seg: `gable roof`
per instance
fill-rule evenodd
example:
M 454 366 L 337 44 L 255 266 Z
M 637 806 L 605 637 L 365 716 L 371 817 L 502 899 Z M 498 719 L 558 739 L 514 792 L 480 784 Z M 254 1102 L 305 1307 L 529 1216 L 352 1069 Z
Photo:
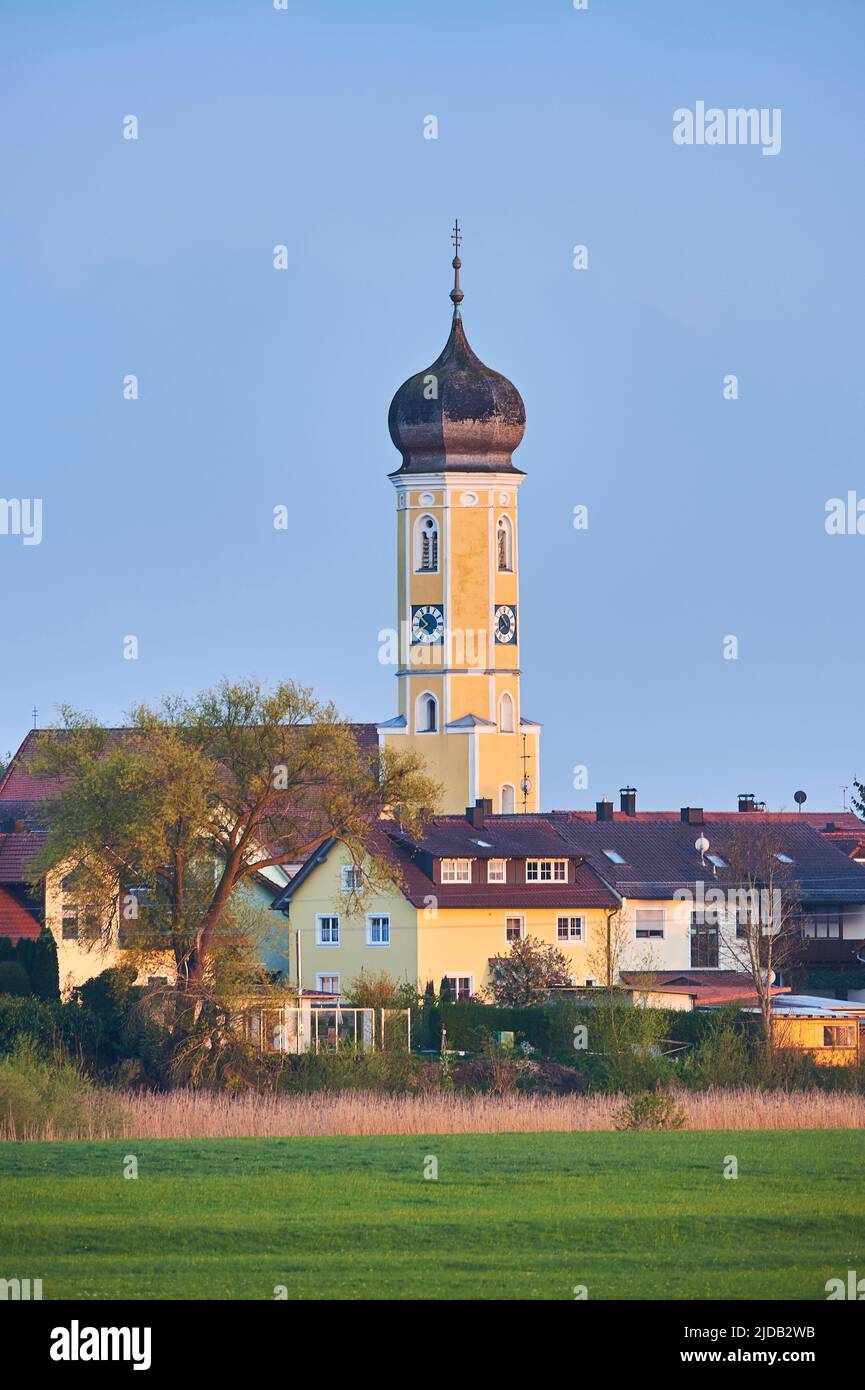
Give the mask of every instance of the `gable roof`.
M 0 937 L 5 937 L 15 942 L 21 939 L 37 939 L 41 933 L 41 925 L 34 915 L 12 894 L 4 888 L 0 888 Z
M 44 740 L 62 738 L 65 731 L 49 729 L 29 731 L 10 763 L 0 782 L 0 813 L 4 813 L 6 803 L 14 803 L 18 807 L 53 799 L 59 794 L 69 779 L 65 777 L 38 775 L 30 771 L 30 764 L 39 743 Z M 378 733 L 376 724 L 350 724 L 360 751 L 372 754 L 378 750 Z M 102 730 L 107 734 L 106 749 L 110 750 L 137 736 L 138 730 L 121 727 Z
M 31 862 L 45 841 L 45 835 L 39 832 L 0 833 L 0 883 L 26 883 Z
M 624 817 L 611 822 L 585 818 L 581 813 L 553 812 L 549 817 L 571 852 L 581 853 L 627 897 L 670 898 L 677 888 L 693 888 L 696 882 L 718 887 L 711 864 L 703 864 L 694 842 L 702 833 L 709 842 L 709 852 L 723 853 L 739 834 L 767 823 L 760 814 L 705 815 L 703 825 L 686 824 L 679 819 L 644 819 Z M 808 821 L 796 814 L 770 823 L 776 826 L 778 843 L 794 862 L 789 868 L 803 901 L 814 903 L 865 903 L 865 874 L 862 866 L 849 858 Z M 603 851 L 612 850 L 622 857 L 624 864 L 612 863 Z

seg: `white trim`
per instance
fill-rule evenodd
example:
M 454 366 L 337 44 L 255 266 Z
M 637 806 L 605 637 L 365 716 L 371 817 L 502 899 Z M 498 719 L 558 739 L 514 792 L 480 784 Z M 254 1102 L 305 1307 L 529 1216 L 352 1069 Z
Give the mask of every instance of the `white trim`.
M 487 883 L 498 884 L 506 882 L 507 866 L 507 858 L 491 858 L 487 860 Z M 503 865 L 503 876 L 500 878 L 490 878 L 490 867 L 494 864 Z
M 468 980 L 469 984 L 469 997 L 473 997 L 475 993 L 474 980 L 474 973 L 469 971 L 461 970 L 446 970 L 442 972 L 442 978 L 448 979 L 449 982 L 462 978 Z M 457 991 L 452 989 L 453 998 L 456 998 Z
M 516 814 L 516 788 L 514 784 L 508 783 L 502 783 L 499 789 L 499 814 Z M 510 811 L 504 810 L 504 793 L 507 788 L 513 795 L 513 805 Z
M 661 940 L 666 939 L 666 911 L 665 907 L 657 908 L 634 907 L 634 940 Z M 639 915 L 644 913 L 660 914 L 660 934 L 658 934 L 657 924 L 651 927 L 644 927 L 640 930 L 653 932 L 653 936 L 637 936 Z
M 341 944 L 341 924 L 339 914 L 334 912 L 328 913 L 315 913 L 315 945 L 324 949 L 340 948 Z M 321 924 L 325 919 L 331 922 L 336 921 L 337 941 L 323 941 L 321 934 Z
M 500 733 L 508 735 L 515 735 L 517 731 L 517 718 L 516 703 L 508 690 L 504 690 L 499 698 L 498 705 L 498 728 Z M 505 728 L 502 716 L 502 709 L 506 702 L 510 709 L 510 728 Z
M 441 571 L 440 565 L 441 555 L 441 528 L 439 522 L 430 511 L 419 511 L 411 528 L 412 544 L 412 575 L 439 575 Z M 432 521 L 435 531 L 436 565 L 432 568 L 423 568 L 418 565 L 419 554 L 418 553 L 420 540 L 419 529 L 425 521 Z
M 510 913 L 505 915 L 505 941 L 507 945 L 512 940 L 508 936 L 508 923 L 511 921 L 518 921 L 520 925 L 520 931 L 519 940 L 524 940 L 526 933 L 526 922 L 525 915 L 520 913 Z
M 367 946 L 377 949 L 382 948 L 388 948 L 391 944 L 391 918 L 389 913 L 377 912 L 365 913 L 366 937 L 366 942 Z M 375 942 L 371 939 L 372 918 L 384 919 L 387 923 L 387 940 Z
M 337 990 L 333 991 L 335 998 L 341 994 L 341 977 L 340 972 L 326 971 L 326 972 L 316 972 L 316 984 L 317 992 L 322 993 L 329 992 L 324 990 L 323 983 L 324 979 L 336 980 L 337 984 Z
M 440 711 L 438 697 L 431 691 L 425 688 L 415 697 L 413 710 L 414 720 L 414 734 L 421 736 L 431 736 L 440 733 Z M 418 728 L 418 715 L 421 701 L 427 699 L 432 700 L 434 705 L 434 728 Z
M 585 913 L 564 911 L 556 913 L 556 943 L 560 945 L 587 945 L 588 928 L 587 917 Z M 570 936 L 570 923 L 575 920 L 579 921 L 580 927 L 580 934 L 576 937 Z M 568 923 L 568 935 L 564 937 L 559 936 L 559 925 L 562 920 Z

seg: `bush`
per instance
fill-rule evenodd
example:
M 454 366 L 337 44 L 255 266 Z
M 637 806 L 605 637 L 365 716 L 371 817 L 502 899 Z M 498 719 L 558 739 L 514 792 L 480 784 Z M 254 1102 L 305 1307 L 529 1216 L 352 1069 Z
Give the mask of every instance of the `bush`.
M 41 1056 L 31 1042 L 21 1041 L 12 1052 L 0 1058 L 0 1139 L 81 1138 L 119 1134 L 125 1117 L 124 1110 L 116 1098 L 97 1089 L 84 1074 L 61 1057 L 50 1062 Z
M 665 1131 L 682 1129 L 685 1123 L 686 1116 L 676 1100 L 669 1092 L 661 1091 L 637 1093 L 627 1098 L 616 1113 L 615 1128 L 619 1131 Z
M 33 992 L 30 979 L 25 969 L 18 961 L 0 961 L 0 995 L 7 995 L 21 998 L 30 996 Z
M 59 999 L 59 977 L 56 947 L 52 934 L 43 928 L 37 939 L 20 938 L 14 945 L 9 937 L 0 937 L 0 962 L 17 962 L 26 972 L 30 987 L 27 992 L 41 998 L 55 1001 Z

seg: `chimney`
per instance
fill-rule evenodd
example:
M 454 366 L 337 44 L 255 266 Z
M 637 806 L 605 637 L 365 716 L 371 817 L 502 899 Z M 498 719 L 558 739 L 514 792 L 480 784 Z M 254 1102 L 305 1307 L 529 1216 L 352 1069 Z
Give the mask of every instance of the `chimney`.
M 622 813 L 630 817 L 636 817 L 636 788 L 630 787 L 625 787 L 620 789 L 620 808 Z
M 24 819 L 16 819 L 14 822 L 14 833 L 26 833 L 26 825 Z
M 492 814 L 492 799 L 477 798 L 473 807 L 466 807 L 466 817 L 470 824 L 476 829 L 480 830 L 484 828 L 486 816 Z
M 681 808 L 681 821 L 686 824 L 693 825 L 704 825 L 704 813 L 702 808 L 686 806 Z
M 596 819 L 600 822 L 609 822 L 613 821 L 613 802 L 604 800 L 596 803 Z
M 739 794 L 738 799 L 738 811 L 741 813 L 749 813 L 755 811 L 756 807 L 756 801 L 755 796 L 752 792 L 751 794 Z

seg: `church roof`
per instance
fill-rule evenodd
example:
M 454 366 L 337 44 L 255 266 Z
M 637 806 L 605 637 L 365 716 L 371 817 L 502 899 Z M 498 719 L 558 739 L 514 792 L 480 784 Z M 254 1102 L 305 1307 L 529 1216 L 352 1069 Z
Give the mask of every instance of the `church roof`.
M 414 374 L 400 386 L 391 403 L 388 421 L 392 441 L 402 455 L 402 464 L 395 474 L 441 472 L 522 472 L 514 467 L 511 456 L 523 438 L 526 417 L 523 400 L 513 383 L 481 362 L 469 345 L 461 317 L 462 291 L 459 284 L 461 261 L 458 254 L 454 257 L 455 285 L 451 293 L 454 309 L 450 334 L 441 355 L 427 368 Z M 458 251 L 459 233 L 457 226 L 455 234 Z

